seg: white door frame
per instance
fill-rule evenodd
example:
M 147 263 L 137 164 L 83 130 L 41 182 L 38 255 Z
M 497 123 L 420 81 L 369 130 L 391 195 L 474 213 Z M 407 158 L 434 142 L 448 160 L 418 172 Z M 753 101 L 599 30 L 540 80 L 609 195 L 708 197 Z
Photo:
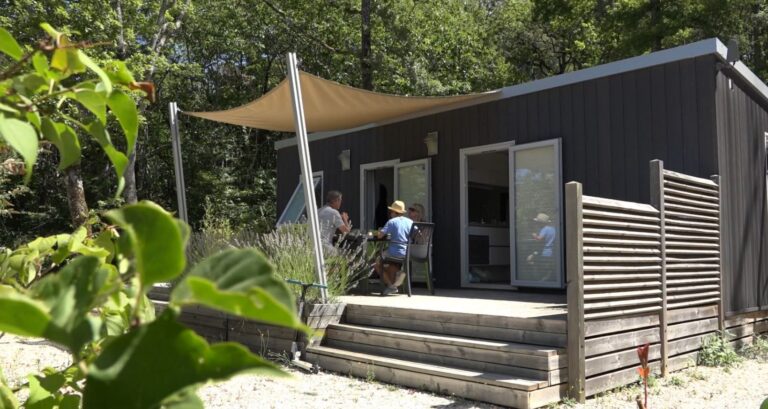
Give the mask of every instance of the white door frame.
M 359 216 L 361 229 L 365 224 L 365 171 L 391 167 L 392 167 L 394 172 L 394 166 L 400 163 L 400 159 L 391 159 L 393 160 L 382 161 L 363 164 L 360 165 L 360 176 L 359 181 L 360 185 L 359 194 L 359 207 L 360 211 Z M 397 176 L 393 176 L 393 183 Z
M 426 221 L 433 221 L 432 204 L 432 184 L 431 161 L 430 157 L 406 162 L 401 162 L 394 165 L 394 187 L 395 193 L 397 196 L 399 185 L 399 179 L 398 168 L 423 164 L 425 164 L 427 189 L 427 213 L 429 216 L 429 220 L 423 220 Z M 405 204 L 410 206 L 410 202 Z
M 499 143 L 492 144 L 461 149 L 459 153 L 460 171 L 460 222 L 461 266 L 460 272 L 461 276 L 461 286 L 468 288 L 508 289 L 512 288 L 511 282 L 514 263 L 514 252 L 510 250 L 510 284 L 493 284 L 471 283 L 468 280 L 469 267 L 468 264 L 468 202 L 467 198 L 468 182 L 468 177 L 467 156 L 492 152 L 505 151 L 510 152 L 511 159 L 511 150 L 515 145 L 515 141 L 508 141 Z M 513 220 L 510 219 L 510 227 L 509 231 L 510 237 L 510 246 L 513 242 L 514 236 Z M 513 187 L 510 186 L 509 193 L 510 213 L 511 213 L 513 194 Z M 512 176 L 512 168 L 509 169 L 510 181 Z

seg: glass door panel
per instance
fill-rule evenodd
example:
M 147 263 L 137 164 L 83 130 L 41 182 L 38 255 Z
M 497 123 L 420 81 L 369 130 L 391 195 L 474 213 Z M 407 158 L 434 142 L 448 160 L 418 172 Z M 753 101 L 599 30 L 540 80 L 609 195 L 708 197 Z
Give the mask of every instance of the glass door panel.
M 424 159 L 415 161 L 402 163 L 395 166 L 395 176 L 396 194 L 394 200 L 402 200 L 405 204 L 407 208 L 415 204 L 420 204 L 424 209 L 424 214 L 422 216 L 422 221 L 431 221 L 431 199 L 430 194 L 431 188 L 430 159 Z
M 303 185 L 300 180 L 283 212 L 277 222 L 277 226 L 286 223 L 296 223 L 301 222 L 303 218 L 306 218 L 306 209 L 305 198 L 303 189 Z M 323 202 L 322 193 L 322 175 L 317 174 L 313 176 L 313 181 L 317 205 L 321 207 Z
M 551 143 L 543 146 L 529 148 L 519 147 L 513 148 L 514 184 L 514 214 L 516 263 L 514 284 L 521 285 L 552 287 L 560 286 L 561 280 L 561 243 L 560 182 L 557 146 Z

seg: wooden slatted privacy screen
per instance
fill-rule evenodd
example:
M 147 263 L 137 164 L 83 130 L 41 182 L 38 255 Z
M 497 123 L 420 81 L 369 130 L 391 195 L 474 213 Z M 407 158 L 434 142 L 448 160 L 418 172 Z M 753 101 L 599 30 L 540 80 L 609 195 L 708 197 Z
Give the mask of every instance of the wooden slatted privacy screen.
M 663 161 L 655 160 L 651 162 L 651 201 L 654 206 L 663 210 L 661 214 L 664 249 L 664 266 L 666 315 L 662 318 L 662 330 L 666 335 L 667 353 L 668 359 L 662 368 L 665 373 L 668 367 L 673 370 L 677 369 L 696 359 L 703 339 L 719 329 L 724 329 L 721 290 L 720 239 L 720 201 L 719 186 L 716 181 L 691 176 L 663 169 Z
M 566 185 L 567 212 L 571 207 L 580 209 L 581 220 L 568 220 L 568 243 L 580 243 L 568 248 L 569 298 L 569 323 L 578 320 L 584 321 L 580 333 L 574 334 L 569 326 L 569 378 L 572 396 L 578 399 L 630 382 L 637 378 L 636 366 L 638 361 L 636 347 L 648 343 L 652 345 L 649 356 L 656 365 L 660 357 L 660 316 L 662 309 L 662 250 L 659 211 L 648 205 L 584 196 L 580 195 L 581 185 L 573 182 Z M 581 317 L 572 317 L 570 306 L 575 303 L 580 304 L 584 311 Z M 583 359 L 583 365 L 572 366 L 573 359 Z M 571 357 L 572 351 L 582 351 L 583 357 Z
M 636 369 L 639 364 L 636 348 L 646 343 L 650 343 L 649 361 L 662 375 L 695 362 L 703 339 L 723 327 L 721 295 L 719 188 L 716 182 L 665 170 L 661 161 L 652 161 L 651 166 L 651 194 L 653 206 L 581 195 L 581 185 L 572 181 L 566 185 L 568 304 L 569 394 L 580 401 L 588 396 L 638 380 Z M 744 323 L 733 321 L 734 329 Z M 761 325 L 755 319 L 751 328 Z

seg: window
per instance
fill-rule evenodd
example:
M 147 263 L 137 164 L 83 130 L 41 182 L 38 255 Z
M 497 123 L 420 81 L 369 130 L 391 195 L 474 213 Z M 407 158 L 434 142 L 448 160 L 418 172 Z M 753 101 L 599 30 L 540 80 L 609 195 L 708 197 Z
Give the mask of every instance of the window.
M 288 223 L 297 223 L 303 221 L 306 217 L 306 206 L 303 185 L 300 180 L 283 212 L 278 220 L 277 225 Z M 313 180 L 316 202 L 318 205 L 323 203 L 322 197 L 323 193 L 322 184 L 322 172 L 315 172 L 313 175 Z

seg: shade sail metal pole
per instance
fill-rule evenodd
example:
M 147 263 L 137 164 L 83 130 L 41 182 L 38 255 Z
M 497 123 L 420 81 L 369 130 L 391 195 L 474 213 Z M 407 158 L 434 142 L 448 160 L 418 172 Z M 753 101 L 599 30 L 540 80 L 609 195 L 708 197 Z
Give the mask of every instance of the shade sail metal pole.
M 169 102 L 169 116 L 173 154 L 177 196 L 178 208 L 178 217 L 186 223 L 188 222 L 184 176 L 182 158 L 180 136 L 179 137 L 178 114 L 179 111 L 175 102 Z
M 317 206 L 314 193 L 314 188 L 304 112 L 299 75 L 295 53 L 288 53 L 287 62 L 293 107 L 298 149 L 300 158 L 301 175 L 309 224 L 309 228 L 313 245 L 318 282 L 327 286 L 317 210 Z M 325 288 L 321 288 L 321 297 L 323 303 L 327 302 L 327 292 Z

